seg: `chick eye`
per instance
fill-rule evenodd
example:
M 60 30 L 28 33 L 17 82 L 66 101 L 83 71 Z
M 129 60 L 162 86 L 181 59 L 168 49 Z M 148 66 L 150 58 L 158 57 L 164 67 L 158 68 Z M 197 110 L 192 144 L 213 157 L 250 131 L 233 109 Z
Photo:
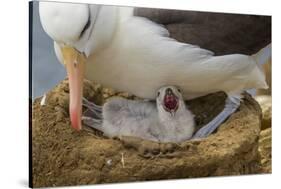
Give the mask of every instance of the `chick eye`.
M 160 93 L 159 91 L 157 94 L 158 98 L 160 94 Z

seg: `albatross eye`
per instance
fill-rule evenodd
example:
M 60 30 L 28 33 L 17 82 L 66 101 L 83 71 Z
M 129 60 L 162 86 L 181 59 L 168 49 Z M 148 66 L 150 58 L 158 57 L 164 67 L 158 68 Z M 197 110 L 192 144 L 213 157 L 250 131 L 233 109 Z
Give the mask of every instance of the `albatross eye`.
M 158 90 L 157 97 L 159 97 L 160 93 Z
M 178 91 L 179 92 L 181 93 L 181 90 L 179 88 Z

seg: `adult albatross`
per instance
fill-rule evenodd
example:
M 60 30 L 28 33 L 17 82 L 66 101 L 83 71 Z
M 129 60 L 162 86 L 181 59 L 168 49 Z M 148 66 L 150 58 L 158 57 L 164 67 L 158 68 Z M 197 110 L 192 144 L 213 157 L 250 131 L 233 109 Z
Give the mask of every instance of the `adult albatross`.
M 169 85 L 179 86 L 182 90 L 184 99 L 190 99 L 223 90 L 228 96 L 224 110 L 209 123 L 196 133 L 195 137 L 203 137 L 208 135 L 212 132 L 230 115 L 240 106 L 241 91 L 254 88 L 267 88 L 264 75 L 259 65 L 267 61 L 271 54 L 271 46 L 269 45 L 253 55 L 234 54 L 215 57 L 213 52 L 190 44 L 179 42 L 169 37 L 169 32 L 163 27 L 147 19 L 133 15 L 133 8 L 123 7 L 79 4 L 48 2 L 40 2 L 39 9 L 41 22 L 45 31 L 54 41 L 54 46 L 56 54 L 61 63 L 65 64 L 68 73 L 70 89 L 70 114 L 72 126 L 77 130 L 81 130 L 82 94 L 83 77 L 120 91 L 126 91 L 143 98 L 150 99 L 155 99 L 156 90 L 162 86 Z

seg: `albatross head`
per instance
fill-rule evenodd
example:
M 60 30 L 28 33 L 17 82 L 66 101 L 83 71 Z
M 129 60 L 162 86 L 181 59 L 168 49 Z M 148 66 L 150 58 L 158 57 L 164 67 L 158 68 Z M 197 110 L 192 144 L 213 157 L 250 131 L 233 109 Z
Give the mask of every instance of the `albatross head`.
M 80 130 L 81 128 L 82 97 L 84 69 L 87 58 L 93 50 L 92 33 L 98 13 L 99 13 L 100 6 L 83 4 L 60 3 L 52 2 L 40 2 L 39 9 L 40 17 L 42 25 L 47 34 L 54 40 L 56 54 L 60 60 L 65 66 L 67 70 L 69 80 L 70 96 L 70 114 L 72 125 L 75 129 Z

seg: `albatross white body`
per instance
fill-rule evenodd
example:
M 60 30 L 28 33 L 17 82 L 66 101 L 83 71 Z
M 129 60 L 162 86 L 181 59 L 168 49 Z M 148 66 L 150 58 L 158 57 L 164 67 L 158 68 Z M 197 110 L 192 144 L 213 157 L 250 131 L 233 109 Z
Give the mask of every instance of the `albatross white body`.
M 85 51 L 89 54 L 87 61 L 85 72 L 85 77 L 90 80 L 97 82 L 120 91 L 126 91 L 143 98 L 155 99 L 155 93 L 159 87 L 167 85 L 175 85 L 181 87 L 185 99 L 190 99 L 219 91 L 231 92 L 254 88 L 267 88 L 264 75 L 257 65 L 257 63 L 252 56 L 237 54 L 222 56 L 214 56 L 213 52 L 189 44 L 177 42 L 176 40 L 169 38 L 169 34 L 166 29 L 144 18 L 133 16 L 133 8 L 102 6 L 96 21 L 92 32 L 93 44 L 89 44 L 88 48 L 92 48 L 92 52 Z M 57 55 L 60 55 L 60 49 L 56 48 Z
M 143 98 L 151 99 L 155 99 L 155 94 L 158 88 L 167 85 L 173 85 L 182 88 L 183 99 L 190 99 L 205 95 L 213 92 L 224 91 L 230 96 L 240 94 L 243 90 L 255 88 L 267 88 L 265 77 L 259 66 L 261 64 L 267 61 L 271 54 L 271 45 L 268 46 L 255 55 L 251 56 L 239 54 L 234 54 L 222 56 L 214 56 L 213 52 L 201 48 L 197 46 L 179 42 L 170 38 L 167 30 L 161 26 L 154 23 L 145 18 L 133 16 L 133 8 L 126 7 L 106 6 L 79 4 L 71 4 L 47 2 L 40 2 L 40 16 L 43 27 L 48 34 L 54 39 L 56 53 L 62 64 L 65 60 L 61 49 L 65 46 L 69 46 L 86 55 L 85 70 L 85 77 L 90 80 L 97 82 L 120 91 L 126 91 Z

